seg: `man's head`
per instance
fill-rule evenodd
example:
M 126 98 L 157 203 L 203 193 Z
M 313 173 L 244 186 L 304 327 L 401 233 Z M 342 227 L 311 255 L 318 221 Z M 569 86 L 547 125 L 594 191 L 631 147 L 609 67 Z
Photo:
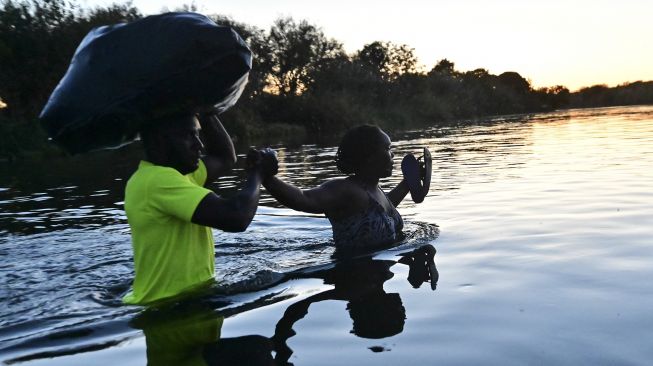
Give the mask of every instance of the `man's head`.
M 203 147 L 202 143 L 199 137 L 199 123 L 193 112 L 186 112 L 168 115 L 165 117 L 153 121 L 140 131 L 140 136 L 145 149 L 146 159 L 154 164 L 171 167 L 177 170 L 182 174 L 187 174 L 196 170 L 199 165 L 199 161 Z

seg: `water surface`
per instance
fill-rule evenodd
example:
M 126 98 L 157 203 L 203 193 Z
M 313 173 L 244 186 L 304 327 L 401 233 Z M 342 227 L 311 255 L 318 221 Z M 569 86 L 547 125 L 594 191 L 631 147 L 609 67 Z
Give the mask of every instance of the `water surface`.
M 226 234 L 215 230 L 218 286 L 200 300 L 154 314 L 119 304 L 133 277 L 129 231 L 122 205 L 124 184 L 137 164 L 133 148 L 63 161 L 0 166 L 0 361 L 44 365 L 134 365 L 194 362 L 200 360 L 267 360 L 276 355 L 298 365 L 369 364 L 648 364 L 653 357 L 649 334 L 653 326 L 653 287 L 648 279 L 653 275 L 653 106 L 560 111 L 526 116 L 509 116 L 394 134 L 396 174 L 381 185 L 388 190 L 400 181 L 399 162 L 406 152 L 418 153 L 424 145 L 432 151 L 434 169 L 431 193 L 419 206 L 406 199 L 399 207 L 410 237 L 399 249 L 387 250 L 347 268 L 332 266 L 331 229 L 326 219 L 281 208 L 266 194 L 252 226 L 244 234 Z M 333 165 L 334 146 L 305 145 L 298 147 L 277 146 L 281 163 L 280 176 L 301 187 L 311 187 L 338 174 Z M 399 255 L 427 243 L 435 247 L 439 278 L 436 291 L 427 283 L 408 282 L 417 273 Z M 214 184 L 223 195 L 232 194 L 244 175 L 239 169 Z M 281 339 L 288 349 L 272 351 L 270 344 Z

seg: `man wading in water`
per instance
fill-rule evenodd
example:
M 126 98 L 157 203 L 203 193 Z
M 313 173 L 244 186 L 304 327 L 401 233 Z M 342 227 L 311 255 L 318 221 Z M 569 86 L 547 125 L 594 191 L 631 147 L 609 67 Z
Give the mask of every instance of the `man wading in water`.
M 223 199 L 205 186 L 229 170 L 236 162 L 234 146 L 227 132 L 214 114 L 199 115 L 199 120 L 192 111 L 167 116 L 148 125 L 140 134 L 145 151 L 145 158 L 127 183 L 125 195 L 125 209 L 131 230 L 134 258 L 135 276 L 131 291 L 124 296 L 123 301 L 128 304 L 148 304 L 184 293 L 211 282 L 214 277 L 214 244 L 211 228 L 232 232 L 243 232 L 252 220 L 257 208 L 259 197 L 259 187 L 264 174 L 260 163 L 260 154 L 253 152 L 247 156 L 247 179 L 242 189 L 232 199 Z M 200 140 L 200 125 L 203 136 Z M 202 149 L 206 155 L 201 156 Z

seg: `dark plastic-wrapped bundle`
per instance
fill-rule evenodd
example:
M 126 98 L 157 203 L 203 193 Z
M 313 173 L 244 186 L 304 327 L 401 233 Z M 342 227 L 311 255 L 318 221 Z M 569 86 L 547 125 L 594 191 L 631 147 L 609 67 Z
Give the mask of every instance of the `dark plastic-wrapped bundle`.
M 218 25 L 205 16 L 194 13 L 168 13 L 147 17 L 134 22 L 94 28 L 83 40 L 74 54 L 68 70 L 50 97 L 40 116 L 50 138 L 73 154 L 100 149 L 117 147 L 133 141 L 142 126 L 166 114 L 190 109 L 214 107 L 219 113 L 226 110 L 237 101 L 246 83 L 252 60 L 251 51 L 241 38 L 231 28 Z

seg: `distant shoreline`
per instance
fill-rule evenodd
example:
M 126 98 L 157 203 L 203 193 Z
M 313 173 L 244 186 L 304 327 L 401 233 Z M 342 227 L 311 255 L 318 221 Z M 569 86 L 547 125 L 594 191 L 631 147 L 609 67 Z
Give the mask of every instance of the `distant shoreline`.
M 244 137 L 233 132 L 233 121 L 226 120 L 225 124 L 239 151 L 244 151 L 250 146 L 272 146 L 277 145 L 296 146 L 308 143 L 328 144 L 337 144 L 339 133 L 323 136 L 311 136 L 303 126 L 297 126 L 280 123 L 272 123 L 268 125 L 240 126 L 237 131 L 246 131 Z M 388 128 L 388 132 L 393 133 L 415 130 L 421 128 L 429 128 L 449 126 L 453 125 L 460 126 L 471 126 L 494 120 L 501 120 L 505 118 L 516 119 L 520 117 L 542 113 L 562 112 L 583 109 L 593 109 L 646 106 L 653 106 L 653 102 L 647 104 L 598 106 L 594 107 L 578 107 L 562 108 L 549 111 L 494 115 L 477 116 L 460 119 L 441 121 L 434 123 L 417 123 L 413 125 L 402 126 L 402 128 Z M 74 159 L 75 157 L 68 155 L 52 143 L 47 143 L 38 150 L 23 150 L 19 156 L 0 156 L 0 164 L 12 164 L 27 161 L 38 161 L 48 159 Z M 138 142 L 134 142 L 128 146 L 116 149 L 107 149 L 96 153 L 105 154 L 120 151 L 120 154 L 136 154 L 138 150 Z

